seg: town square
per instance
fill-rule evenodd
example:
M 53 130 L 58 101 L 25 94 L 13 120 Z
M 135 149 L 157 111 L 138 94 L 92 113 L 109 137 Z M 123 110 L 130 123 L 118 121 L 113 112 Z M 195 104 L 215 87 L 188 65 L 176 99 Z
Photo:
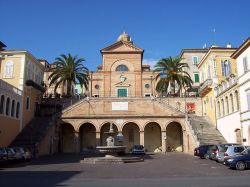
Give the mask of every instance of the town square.
M 40 1 L 36 3 L 30 0 L 6 2 L 0 0 L 0 7 L 3 13 L 3 26 L 0 30 L 0 186 L 170 186 L 249 186 L 250 150 L 250 43 L 248 2 L 241 0 L 237 2 L 212 0 L 208 2 L 188 1 L 120 1 L 111 0 L 107 1 Z

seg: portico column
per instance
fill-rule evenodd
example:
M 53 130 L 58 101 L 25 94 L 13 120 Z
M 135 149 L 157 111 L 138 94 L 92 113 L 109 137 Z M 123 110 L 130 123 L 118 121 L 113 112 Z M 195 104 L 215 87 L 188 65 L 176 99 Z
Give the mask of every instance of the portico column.
M 140 131 L 140 145 L 143 145 L 144 147 L 144 131 Z
M 100 136 L 101 138 L 101 133 L 98 131 L 96 131 L 96 146 L 100 146 L 101 145 L 100 141 L 101 143 L 101 139 Z
M 79 132 L 75 131 L 74 133 L 74 137 L 75 149 L 75 153 L 79 153 L 80 151 L 80 143 Z
M 162 131 L 161 135 L 162 137 L 161 136 L 162 142 L 162 152 L 165 153 L 166 153 L 166 144 L 167 138 L 166 131 Z

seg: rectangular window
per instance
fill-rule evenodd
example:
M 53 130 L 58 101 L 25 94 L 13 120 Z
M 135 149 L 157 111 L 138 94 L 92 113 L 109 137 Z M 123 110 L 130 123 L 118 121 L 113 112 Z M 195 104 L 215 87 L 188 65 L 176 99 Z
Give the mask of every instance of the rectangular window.
M 192 57 L 193 59 L 193 65 L 198 65 L 198 56 L 194 56 Z
M 195 79 L 195 83 L 199 83 L 200 82 L 199 79 L 199 73 L 195 73 L 194 76 Z
M 127 97 L 128 96 L 127 89 L 125 88 L 119 88 L 118 91 L 118 97 Z
M 248 110 L 250 110 L 250 92 L 247 92 L 247 102 Z
M 248 70 L 248 64 L 247 57 L 244 57 L 243 60 L 243 64 L 244 72 L 245 74 Z

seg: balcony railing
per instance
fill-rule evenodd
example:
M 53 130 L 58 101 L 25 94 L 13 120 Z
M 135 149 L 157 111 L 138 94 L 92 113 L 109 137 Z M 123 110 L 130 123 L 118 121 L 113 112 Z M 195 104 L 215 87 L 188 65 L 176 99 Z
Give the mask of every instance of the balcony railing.
M 212 80 L 211 79 L 207 79 L 206 81 L 202 83 L 200 87 L 198 92 L 201 96 L 206 94 L 206 93 L 212 89 L 211 87 L 212 83 Z

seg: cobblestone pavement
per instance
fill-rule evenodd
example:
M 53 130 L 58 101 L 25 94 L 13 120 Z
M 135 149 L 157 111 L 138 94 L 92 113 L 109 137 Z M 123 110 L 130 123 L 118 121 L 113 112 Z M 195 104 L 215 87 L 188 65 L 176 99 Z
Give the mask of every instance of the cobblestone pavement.
M 180 153 L 168 153 L 166 154 L 148 154 L 144 156 L 145 160 L 144 162 L 121 164 L 81 164 L 79 163 L 82 158 L 80 155 L 67 155 L 67 154 L 45 157 L 26 163 L 19 163 L 7 165 L 0 168 L 0 186 L 6 185 L 9 186 L 20 186 L 20 184 L 27 186 L 100 186 L 111 186 L 117 183 L 121 186 L 133 185 L 154 186 L 167 186 L 175 185 L 186 186 L 197 186 L 202 184 L 202 186 L 240 186 L 239 180 L 242 182 L 241 187 L 249 183 L 246 179 L 250 176 L 250 170 L 242 171 L 243 172 L 229 169 L 223 165 L 210 160 L 203 160 L 188 154 Z M 224 185 L 223 181 L 229 185 Z

